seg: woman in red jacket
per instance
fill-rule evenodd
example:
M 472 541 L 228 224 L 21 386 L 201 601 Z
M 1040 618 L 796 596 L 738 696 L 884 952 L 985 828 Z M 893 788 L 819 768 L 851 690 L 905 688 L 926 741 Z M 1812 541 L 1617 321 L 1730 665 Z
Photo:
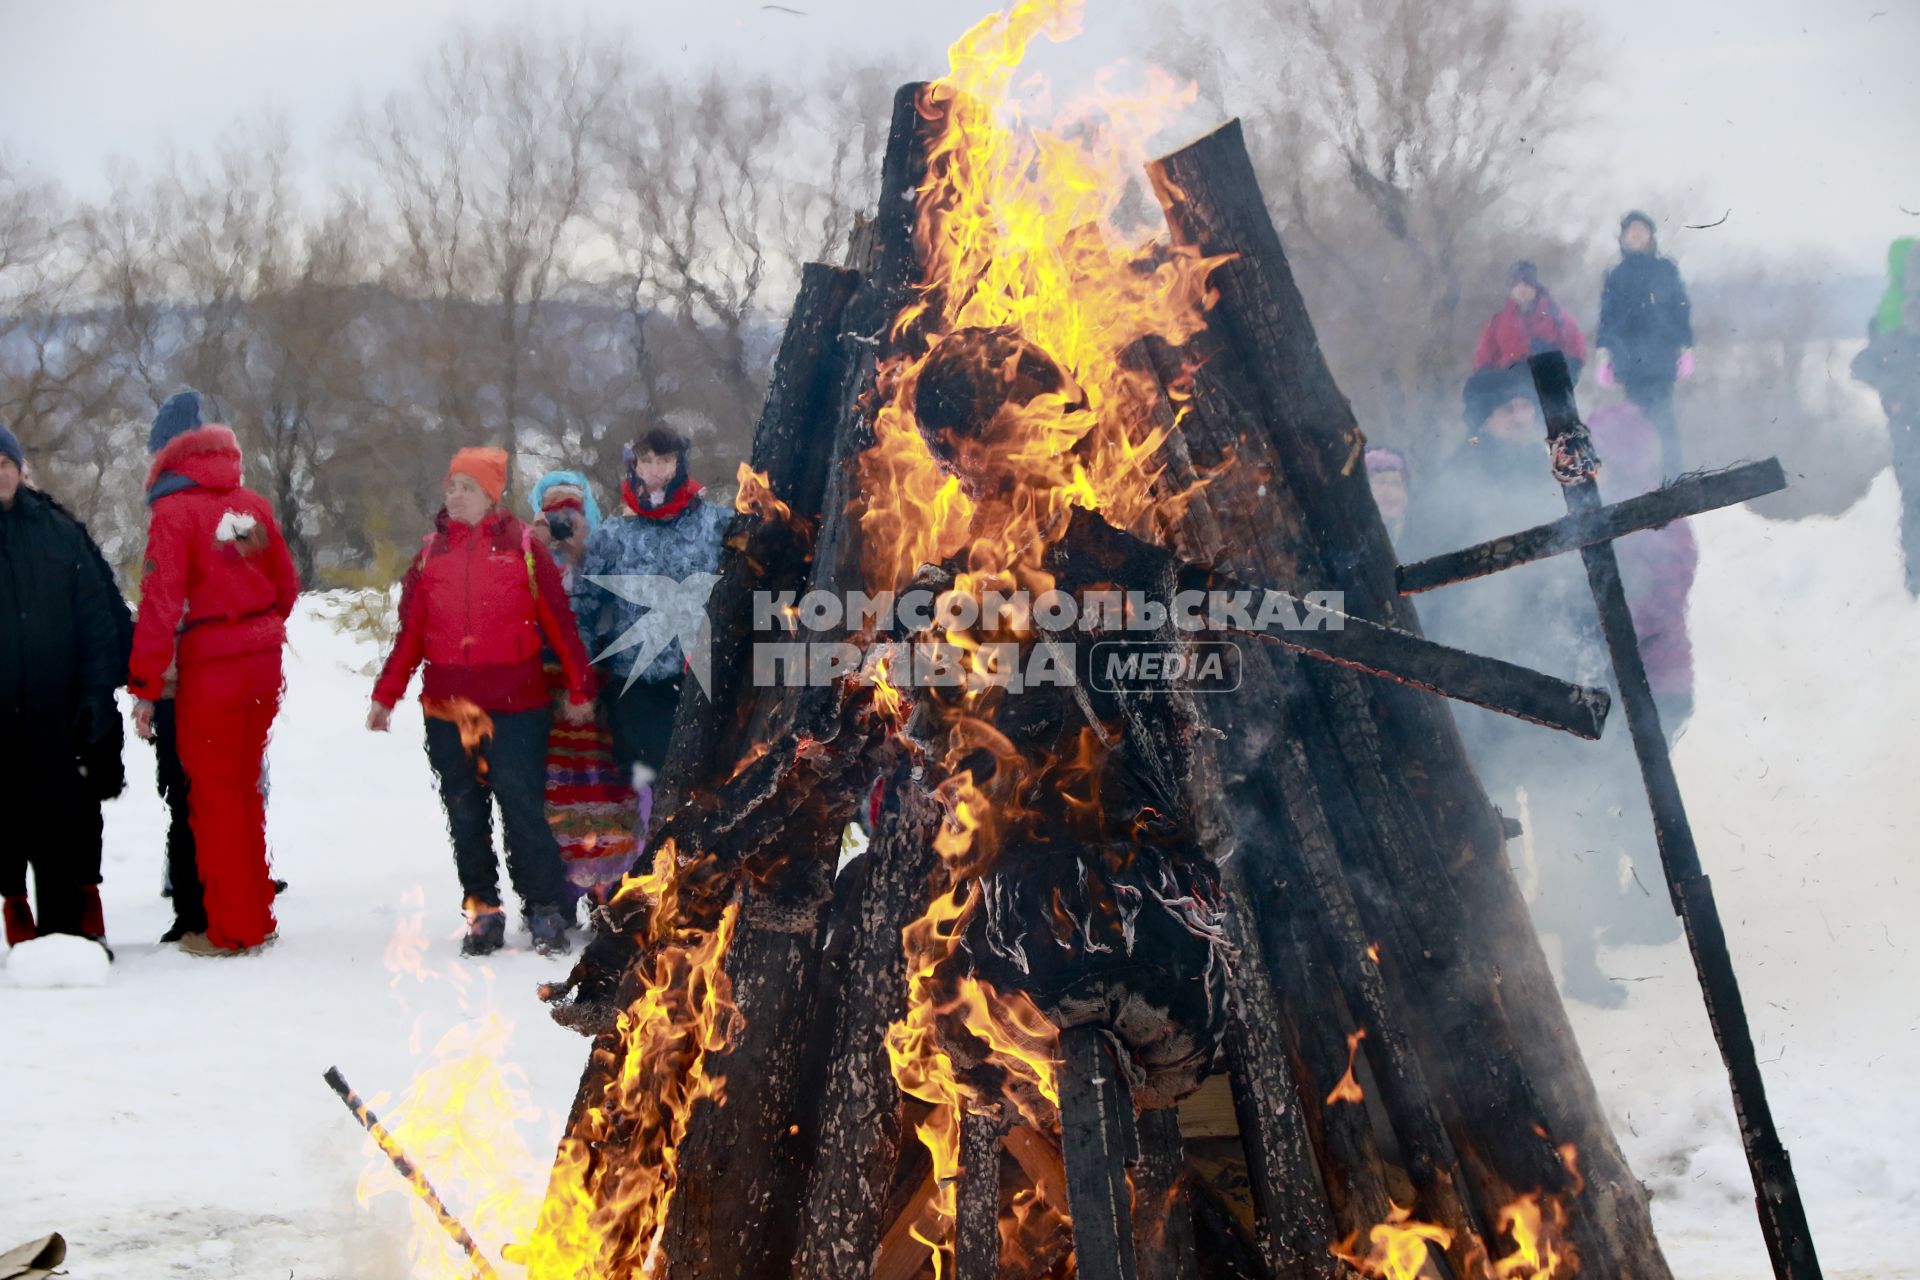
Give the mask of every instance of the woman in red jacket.
M 260 947 L 274 936 L 273 887 L 267 861 L 261 766 L 282 691 L 282 647 L 300 583 L 269 502 L 241 485 L 243 457 L 234 434 L 225 426 L 205 424 L 200 393 L 185 388 L 164 403 L 149 432 L 151 464 L 146 486 L 150 521 L 129 675 L 137 732 L 151 738 L 154 701 L 161 697 L 168 668 L 177 662 L 176 729 L 178 754 L 189 783 L 189 821 L 196 843 L 207 918 L 206 932 L 183 936 L 182 949 L 197 954 L 233 954 Z
M 487 955 L 504 945 L 505 927 L 492 834 L 492 801 L 499 801 L 505 829 L 508 869 L 536 949 L 549 955 L 569 948 L 562 857 L 544 813 L 545 763 L 552 712 L 542 661 L 543 646 L 559 654 L 570 697 L 561 714 L 568 723 L 588 723 L 593 715 L 593 676 L 554 560 L 501 504 L 507 481 L 507 454 L 499 449 L 463 449 L 455 455 L 444 483 L 444 508 L 404 578 L 396 642 L 376 685 L 367 726 L 383 732 L 416 667 L 426 663 L 421 692 L 428 757 L 439 781 L 465 900 L 468 929 L 463 954 Z
M 1474 360 L 1474 369 L 1503 368 L 1527 360 L 1532 354 L 1558 349 L 1566 358 L 1576 382 L 1587 355 L 1586 342 L 1576 322 L 1562 310 L 1539 281 L 1537 269 L 1532 262 L 1519 261 L 1510 270 L 1508 301 L 1504 308 L 1489 321 L 1481 333 Z

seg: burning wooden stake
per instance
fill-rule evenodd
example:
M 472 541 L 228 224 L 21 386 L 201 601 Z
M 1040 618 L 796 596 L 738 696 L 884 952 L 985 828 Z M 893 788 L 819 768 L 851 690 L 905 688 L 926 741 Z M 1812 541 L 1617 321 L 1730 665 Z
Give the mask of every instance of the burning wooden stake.
M 324 1074 L 325 1081 L 374 1140 L 402 1178 L 429 1208 L 437 1220 L 473 1263 L 475 1272 L 483 1280 L 498 1280 L 498 1273 L 471 1235 L 440 1198 L 424 1175 L 400 1147 L 397 1142 L 350 1086 L 337 1067 L 330 1067 Z

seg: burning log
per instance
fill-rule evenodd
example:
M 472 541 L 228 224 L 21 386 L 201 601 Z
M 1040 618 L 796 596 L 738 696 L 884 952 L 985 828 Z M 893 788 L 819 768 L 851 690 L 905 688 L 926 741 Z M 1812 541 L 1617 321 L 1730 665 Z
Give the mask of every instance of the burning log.
M 1062 1141 L 1070 1211 L 1075 1224 L 1074 1241 L 1078 1276 L 1085 1280 L 1134 1280 L 1138 1273 L 1132 1231 L 1130 1195 L 1126 1166 L 1137 1162 L 1134 1110 L 1117 1060 L 1096 1029 L 1081 1026 L 1062 1033 L 1061 1104 Z
M 336 1066 L 325 1071 L 323 1078 L 380 1148 L 404 1182 L 413 1190 L 473 1264 L 475 1274 L 482 1280 L 497 1280 L 498 1273 L 472 1236 L 441 1199 L 425 1176 L 400 1147 L 397 1142 L 347 1082 Z
M 1396 963 L 1395 1005 L 1423 1012 L 1418 1052 L 1438 1066 L 1448 1126 L 1473 1167 L 1483 1223 L 1503 1196 L 1544 1188 L 1571 1190 L 1554 1142 L 1577 1142 L 1588 1175 L 1577 1223 L 1587 1264 L 1608 1272 L 1659 1278 L 1668 1274 L 1653 1236 L 1645 1198 L 1612 1139 L 1505 860 L 1503 830 L 1471 772 L 1450 717 L 1441 704 L 1385 679 L 1360 683 L 1344 672 L 1305 668 L 1300 727 L 1317 729 L 1308 753 L 1331 797 L 1353 796 L 1339 823 L 1347 856 L 1360 855 L 1357 884 L 1396 887 L 1391 899 L 1375 892 L 1362 899 Z M 1277 464 L 1262 504 L 1272 512 L 1263 528 L 1243 528 L 1236 545 L 1292 560 L 1302 585 L 1342 590 L 1349 612 L 1417 635 L 1418 619 L 1394 589 L 1395 558 L 1357 462 L 1365 442 L 1318 349 L 1307 313 L 1265 209 L 1235 122 L 1150 167 L 1177 244 L 1237 256 L 1211 277 L 1220 299 L 1210 318 L 1227 357 L 1202 367 L 1201 381 L 1235 367 L 1251 384 L 1239 395 Z
M 970 1110 L 961 1117 L 960 1181 L 954 1230 L 954 1263 L 956 1280 L 997 1280 L 1000 1259 L 1001 1141 L 999 1119 L 987 1112 Z
M 1175 235 L 1172 247 L 1130 257 L 1078 222 L 1043 235 L 1069 266 L 1062 280 L 998 279 L 992 199 L 1045 171 L 1038 158 L 1005 164 L 992 112 L 946 83 L 901 90 L 860 275 L 810 268 L 788 331 L 715 598 L 713 697 L 683 696 L 652 838 L 653 871 L 629 879 L 564 991 L 597 1035 L 548 1201 L 554 1223 L 584 1216 L 608 1280 L 716 1275 L 906 1280 L 936 1248 L 962 1277 L 1054 1275 L 1072 1251 L 1082 1277 L 1335 1276 L 1335 1239 L 1403 1238 L 1462 1280 L 1481 1273 L 1519 1201 L 1573 1208 L 1558 1224 L 1597 1274 L 1665 1277 L 1640 1195 L 1611 1143 L 1504 863 L 1501 829 L 1431 688 L 1591 736 L 1605 713 L 1605 695 L 1426 643 L 1394 590 L 1392 557 L 1357 465 L 1363 439 L 1325 368 L 1233 126 L 1150 167 Z M 894 688 L 887 667 L 799 688 L 756 688 L 747 677 L 754 589 L 891 590 L 912 582 L 967 596 L 1011 586 L 1171 596 L 1177 585 L 1344 590 L 1348 631 L 1245 646 L 1239 695 L 1207 700 L 1180 686 L 1100 687 L 1087 652 L 1070 656 L 1071 681 L 1005 694 L 983 654 L 1002 643 L 1022 663 L 1060 647 L 1029 624 L 997 616 L 922 628 L 846 620 L 831 639 L 961 641 L 967 678 L 953 688 Z M 1176 1103 L 1226 1060 L 1260 1231 L 1252 1252 L 1183 1169 Z M 837 885 L 831 873 L 843 828 L 882 776 L 887 796 L 871 845 Z M 1090 623 L 1075 640 L 1184 645 L 1169 625 L 1143 639 Z M 1584 1189 L 1561 1151 L 1571 1141 L 1598 1175 Z M 1080 287 L 1109 290 L 1087 315 L 1075 310 Z M 1394 1202 L 1410 1199 L 1428 1223 L 1398 1222 Z M 1038 8 L 1007 17 L 1033 39 Z
M 1141 1280 L 1198 1280 L 1194 1226 L 1183 1177 L 1185 1159 L 1177 1109 L 1163 1108 L 1141 1112 L 1138 1122 L 1140 1160 L 1133 1174 L 1135 1250 Z

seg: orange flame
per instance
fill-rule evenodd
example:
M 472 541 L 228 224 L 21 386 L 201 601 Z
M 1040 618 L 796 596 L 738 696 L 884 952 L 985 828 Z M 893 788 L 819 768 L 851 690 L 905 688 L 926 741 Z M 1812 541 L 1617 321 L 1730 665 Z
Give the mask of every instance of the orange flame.
M 737 512 L 756 515 L 765 520 L 778 523 L 791 523 L 793 516 L 790 505 L 778 498 L 773 492 L 767 472 L 754 470 L 743 460 L 737 470 L 737 487 L 734 506 Z
M 1394 1206 L 1387 1222 L 1374 1225 L 1368 1233 L 1369 1251 L 1364 1255 L 1356 1254 L 1357 1234 L 1330 1250 L 1335 1256 L 1358 1269 L 1364 1275 L 1389 1280 L 1420 1280 L 1431 1273 L 1427 1270 L 1433 1246 L 1445 1251 L 1452 1243 L 1453 1233 L 1437 1225 L 1413 1221 L 1410 1209 Z
M 672 841 L 663 842 L 649 872 L 623 882 L 620 894 L 642 893 L 654 902 L 651 957 L 642 967 L 643 989 L 619 1016 L 620 1066 L 560 1147 L 535 1232 L 525 1248 L 514 1253 L 533 1280 L 573 1280 L 580 1276 L 655 1274 L 661 1262 L 657 1246 L 677 1184 L 677 1158 L 696 1103 L 703 1099 L 724 1100 L 724 1079 L 708 1070 L 714 1058 L 725 1052 L 743 1025 L 724 965 L 737 925 L 738 904 L 728 904 L 712 929 L 693 928 L 681 918 L 679 896 L 681 865 Z
M 1365 1029 L 1356 1031 L 1347 1037 L 1349 1060 L 1345 1074 L 1326 1097 L 1327 1106 L 1341 1103 L 1359 1103 L 1364 1101 L 1365 1095 L 1355 1076 L 1355 1068 L 1358 1047 L 1366 1037 Z
M 1166 431 L 1150 414 L 1160 388 L 1125 358 L 1130 346 L 1152 335 L 1177 346 L 1203 327 L 1212 262 L 1119 225 L 1119 212 L 1148 155 L 1147 142 L 1195 97 L 1157 70 L 1129 97 L 1102 81 L 1094 93 L 1036 124 L 1045 101 L 1017 99 L 1014 84 L 1031 43 L 1077 35 L 1084 0 L 1021 0 L 978 24 L 951 47 L 949 75 L 924 89 L 918 107 L 933 127 L 913 234 L 921 270 L 914 301 L 895 316 L 889 334 L 899 351 L 876 372 L 874 442 L 857 460 L 864 575 L 870 592 L 901 588 L 925 565 L 961 560 L 950 590 L 984 601 L 991 592 L 1050 591 L 1042 556 L 1078 506 L 1149 536 Z M 935 1105 L 919 1134 L 934 1157 L 934 1231 L 916 1233 L 934 1249 L 936 1274 L 945 1274 L 952 1219 L 962 1108 L 1016 1108 L 1030 1125 L 1051 1126 L 1057 1099 L 1054 1027 L 1024 994 L 999 992 L 966 973 L 955 954 L 978 886 L 1039 772 L 990 724 L 1000 683 L 987 637 L 1027 631 L 1024 620 L 992 617 L 972 628 L 938 627 L 939 639 L 964 654 L 968 681 L 946 711 L 942 825 L 933 838 L 948 880 L 923 917 L 902 932 L 909 973 L 908 1013 L 889 1030 L 888 1049 L 898 1087 Z M 1097 742 L 1089 737 L 1058 780 L 1062 791 L 1085 778 L 1087 801 L 1073 794 L 1074 812 L 1097 806 Z M 988 1048 L 984 1069 L 962 1070 L 948 1048 L 970 1036 Z M 923 396 L 958 415 L 953 422 L 922 422 Z M 996 761 L 989 783 L 968 763 L 984 750 Z
M 422 699 L 422 710 L 427 717 L 452 722 L 458 729 L 463 747 L 470 758 L 476 760 L 478 777 L 484 781 L 487 777 L 487 759 L 477 754 L 481 746 L 493 738 L 494 728 L 491 718 L 486 711 L 468 699 L 455 697 L 448 699 Z

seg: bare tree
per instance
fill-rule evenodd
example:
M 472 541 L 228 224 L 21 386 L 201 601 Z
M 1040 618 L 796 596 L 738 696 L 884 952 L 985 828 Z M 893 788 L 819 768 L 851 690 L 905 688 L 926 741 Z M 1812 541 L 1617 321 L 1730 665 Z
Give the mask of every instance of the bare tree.
M 439 314 L 460 326 L 434 353 L 440 418 L 470 431 L 492 422 L 511 457 L 517 454 L 528 418 L 527 357 L 574 251 L 590 192 L 589 136 L 621 81 L 623 57 L 618 48 L 586 33 L 554 39 L 523 29 L 459 36 L 423 69 L 418 85 L 354 121 L 354 134 L 400 235 L 390 279 L 403 294 L 443 304 Z M 477 333 L 459 304 L 484 305 L 492 315 L 485 329 Z
M 597 131 L 598 150 L 613 176 L 596 218 L 614 261 L 600 288 L 627 312 L 634 365 L 634 407 L 705 436 L 716 462 L 743 456 L 765 386 L 775 308 L 797 287 L 800 267 L 808 260 L 838 258 L 875 182 L 893 81 L 878 69 L 835 68 L 814 84 L 714 73 L 689 84 L 661 74 L 633 82 Z M 601 438 L 597 449 L 607 462 L 624 440 Z
M 1521 257 L 1537 262 L 1561 302 L 1578 312 L 1597 275 L 1565 216 L 1568 167 L 1560 158 L 1592 79 L 1581 23 L 1570 12 L 1524 10 L 1517 0 L 1223 0 L 1207 26 L 1187 26 L 1173 45 L 1190 68 L 1232 66 L 1245 97 L 1262 182 L 1290 244 L 1328 354 L 1373 434 L 1441 453 L 1457 439 L 1457 389 L 1468 371 L 1476 330 L 1503 302 L 1507 266 Z M 1212 44 L 1214 29 L 1240 33 L 1230 48 Z
M 90 299 L 84 219 L 53 184 L 28 180 L 13 166 L 0 159 L 0 415 L 23 439 L 36 480 L 94 525 L 109 556 L 124 560 L 130 550 L 117 534 L 116 510 L 128 502 L 123 463 L 125 439 L 115 431 L 126 371 L 115 362 L 110 320 Z

